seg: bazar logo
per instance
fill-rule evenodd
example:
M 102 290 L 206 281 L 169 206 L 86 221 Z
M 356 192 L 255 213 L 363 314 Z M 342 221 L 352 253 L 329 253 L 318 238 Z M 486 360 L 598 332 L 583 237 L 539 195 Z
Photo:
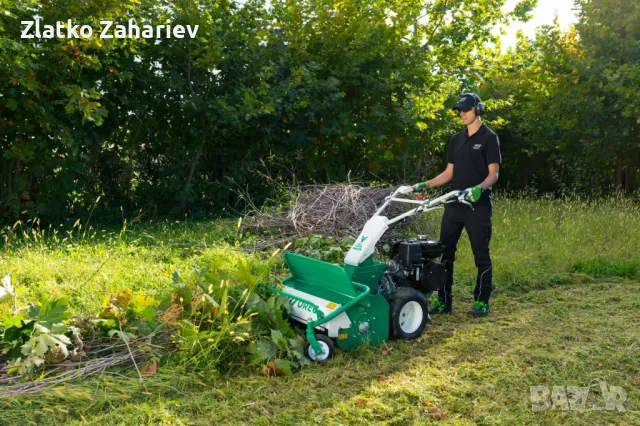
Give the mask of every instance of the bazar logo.
M 567 411 L 571 410 L 580 412 L 605 410 L 610 411 L 616 410 L 620 412 L 625 412 L 624 403 L 627 399 L 627 394 L 624 388 L 617 386 L 607 386 L 606 381 L 600 381 L 599 384 L 601 399 L 604 400 L 604 406 L 595 404 L 587 408 L 587 400 L 589 396 L 591 388 L 590 386 L 578 387 L 580 386 L 551 386 L 531 386 L 530 389 L 532 408 L 533 412 L 545 411 L 551 409 Z M 598 392 L 594 392 L 595 397 Z
M 177 25 L 163 24 L 154 26 L 145 24 L 139 27 L 134 19 L 129 19 L 127 25 L 114 24 L 114 21 L 102 20 L 100 22 L 101 26 L 99 34 L 99 38 L 106 39 L 143 38 L 147 39 L 158 38 L 175 38 L 182 39 L 187 35 L 191 38 L 195 37 L 198 31 L 199 25 Z M 58 38 L 76 39 L 83 38 L 87 39 L 92 37 L 94 33 L 93 27 L 89 25 L 84 25 L 76 24 L 70 18 L 66 22 L 62 21 L 57 21 L 55 25 L 41 24 L 40 20 L 30 21 L 20 21 L 24 27 L 20 37 L 24 39 L 41 38 L 47 39 Z

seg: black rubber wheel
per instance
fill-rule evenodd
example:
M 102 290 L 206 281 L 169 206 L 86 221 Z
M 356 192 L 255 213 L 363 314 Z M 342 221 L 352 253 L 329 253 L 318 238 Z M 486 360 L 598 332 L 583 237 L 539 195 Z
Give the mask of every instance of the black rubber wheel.
M 324 361 L 330 358 L 334 355 L 335 349 L 332 339 L 327 336 L 323 334 L 315 334 L 314 336 L 323 349 L 323 353 L 319 356 L 316 356 L 316 354 L 308 341 L 305 349 L 305 355 L 312 360 L 320 362 Z
M 390 305 L 390 333 L 392 337 L 406 339 L 413 339 L 419 337 L 422 333 L 427 322 L 430 320 L 428 312 L 428 301 L 425 295 L 421 292 L 415 289 L 406 287 L 402 287 L 392 294 L 389 301 Z

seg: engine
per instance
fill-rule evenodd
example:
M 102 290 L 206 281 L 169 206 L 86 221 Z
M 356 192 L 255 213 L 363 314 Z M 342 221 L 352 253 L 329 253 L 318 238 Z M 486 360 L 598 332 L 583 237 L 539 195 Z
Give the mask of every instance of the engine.
M 390 295 L 399 287 L 413 287 L 425 293 L 437 290 L 444 283 L 446 272 L 446 265 L 441 261 L 444 247 L 441 242 L 424 236 L 411 239 L 395 239 L 381 244 L 382 253 L 389 258 L 384 275 L 378 285 L 378 292 L 383 295 Z

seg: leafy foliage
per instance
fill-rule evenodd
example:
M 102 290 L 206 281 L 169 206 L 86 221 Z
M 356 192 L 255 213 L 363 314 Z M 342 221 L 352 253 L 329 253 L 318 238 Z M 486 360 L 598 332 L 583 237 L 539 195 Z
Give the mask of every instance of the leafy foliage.
M 133 295 L 129 289 L 126 289 L 121 292 L 106 298 L 102 310 L 96 315 L 100 318 L 97 322 L 102 329 L 107 331 L 118 330 L 134 331 L 137 335 L 148 335 L 160 325 L 158 321 L 158 311 L 157 307 L 158 303 L 154 298 L 142 295 Z
M 487 117 L 499 127 L 503 157 L 514 167 L 505 167 L 502 175 L 513 189 L 531 188 L 536 191 L 575 192 L 633 191 L 640 186 L 640 159 L 637 148 L 638 144 L 639 106 L 636 94 L 640 86 L 640 48 L 637 41 L 640 30 L 640 8 L 625 1 L 578 0 L 578 24 L 565 34 L 555 25 L 539 27 L 534 40 L 520 36 L 517 47 L 504 54 L 495 51 L 488 57 L 486 95 L 502 100 Z
M 291 374 L 291 367 L 300 367 L 311 364 L 304 354 L 304 340 L 293 330 L 288 321 L 288 314 L 291 310 L 289 300 L 283 295 L 272 295 L 265 300 L 254 294 L 248 302 L 249 309 L 257 314 L 253 320 L 253 334 L 259 336 L 257 340 L 251 343 L 248 348 L 247 363 L 254 365 L 263 365 L 262 373 L 266 375 L 276 375 Z
M 70 318 L 71 314 L 68 310 L 68 301 L 64 298 L 57 298 L 53 299 L 46 299 L 38 304 L 31 305 L 28 310 L 30 318 L 37 319 L 38 322 L 44 325 L 50 325 L 64 321 Z
M 16 370 L 21 374 L 26 374 L 41 366 L 46 362 L 51 363 L 60 362 L 70 356 L 75 357 L 82 355 L 78 348 L 73 346 L 72 337 L 76 342 L 80 341 L 80 328 L 62 323 L 70 318 L 67 300 L 63 298 L 43 299 L 39 304 L 29 305 L 27 318 L 17 315 L 2 318 L 2 337 L 0 344 L 3 354 L 11 353 L 12 365 L 12 370 Z
M 484 43 L 498 41 L 488 28 L 512 18 L 525 19 L 534 2 L 526 0 L 509 17 L 500 11 L 503 0 L 455 1 L 350 1 L 334 3 L 323 0 L 180 1 L 167 3 L 156 0 L 74 2 L 69 0 L 10 2 L 2 0 L 0 18 L 0 149 L 0 200 L 5 218 L 41 217 L 50 222 L 56 218 L 88 213 L 99 195 L 104 216 L 121 219 L 121 209 L 169 214 L 220 212 L 226 205 L 241 201 L 229 186 L 249 187 L 257 201 L 268 196 L 270 189 L 253 170 L 264 161 L 272 165 L 276 180 L 293 174 L 303 181 L 342 180 L 350 174 L 374 173 L 382 179 L 422 178 L 426 168 L 437 169 L 443 165 L 445 144 L 456 124 L 455 115 L 447 109 L 469 69 L 484 62 L 460 52 L 481 51 Z M 99 29 L 101 20 L 200 25 L 196 39 L 163 39 L 155 44 L 143 39 L 99 39 L 99 30 L 88 40 L 60 39 L 20 39 L 21 20 L 33 20 L 38 15 L 45 24 L 70 18 Z
M 289 300 L 283 296 L 268 294 L 258 284 L 271 280 L 272 263 L 279 263 L 274 258 L 265 263 L 234 252 L 215 252 L 207 263 L 207 268 L 195 269 L 185 278 L 175 273 L 172 287 L 155 297 L 132 293 L 129 288 L 105 298 L 102 308 L 93 319 L 71 318 L 67 298 L 46 298 L 24 310 L 26 317 L 16 313 L 2 317 L 0 348 L 13 367 L 11 371 L 26 375 L 48 364 L 57 364 L 68 358 L 76 360 L 84 356 L 82 340 L 85 335 L 98 333 L 130 343 L 133 339 L 149 339 L 156 330 L 164 327 L 171 330 L 172 342 L 177 351 L 170 355 L 174 362 L 191 371 L 216 371 L 227 373 L 238 367 L 255 369 L 269 375 L 291 374 L 293 370 L 310 364 L 304 356 L 304 341 L 288 322 Z M 2 283 L 10 285 L 10 278 L 6 277 Z
M 161 303 L 166 309 L 164 317 L 170 316 L 172 322 L 178 326 L 178 340 L 185 362 L 196 369 L 215 369 L 226 373 L 239 364 L 237 360 L 244 360 L 248 365 L 269 370 L 269 363 L 278 366 L 277 374 L 290 374 L 292 368 L 298 368 L 308 364 L 304 356 L 304 341 L 290 325 L 287 318 L 291 309 L 287 297 L 270 295 L 264 298 L 259 294 L 258 282 L 269 280 L 269 266 L 241 256 L 225 257 L 216 253 L 211 259 L 207 269 L 198 269 L 189 277 L 183 278 L 175 274 L 174 290 Z
M 43 365 L 45 361 L 49 363 L 58 363 L 64 360 L 70 355 L 69 347 L 73 344 L 67 333 L 75 337 L 79 336 L 80 331 L 77 327 L 69 326 L 62 324 L 55 324 L 50 329 L 38 322 L 34 322 L 34 327 L 30 339 L 22 345 L 21 352 L 26 358 L 18 358 L 14 364 L 20 366 L 19 371 L 20 374 L 25 374 Z M 71 353 L 76 358 L 79 354 L 77 348 Z
M 333 237 L 325 237 L 318 235 L 312 235 L 295 240 L 295 250 L 302 255 L 331 263 L 342 264 L 345 255 L 354 242 L 353 237 L 344 237 L 341 239 Z

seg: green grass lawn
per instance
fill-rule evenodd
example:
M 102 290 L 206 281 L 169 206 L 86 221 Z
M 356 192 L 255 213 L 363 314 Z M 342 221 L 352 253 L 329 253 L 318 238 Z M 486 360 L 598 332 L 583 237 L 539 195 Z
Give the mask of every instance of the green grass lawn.
M 594 201 L 574 199 L 536 200 L 497 197 L 494 203 L 494 224 L 492 246 L 495 288 L 490 317 L 474 320 L 465 313 L 471 305 L 475 269 L 466 235 L 460 241 L 457 260 L 454 315 L 434 319 L 421 338 L 411 342 L 393 341 L 377 348 L 362 347 L 350 352 L 340 352 L 330 362 L 304 369 L 289 377 L 267 378 L 257 375 L 222 376 L 178 370 L 170 363 L 160 365 L 157 374 L 146 379 L 147 391 L 134 380 L 109 373 L 35 395 L 0 401 L 3 412 L 0 424 L 301 424 L 507 424 L 640 424 L 640 267 L 640 207 L 626 199 L 610 198 Z M 49 229 L 30 234 L 25 224 L 1 231 L 0 275 L 9 274 L 23 289 L 22 300 L 34 300 L 42 294 L 69 295 L 75 312 L 94 315 L 106 296 L 127 287 L 153 295 L 170 284 L 173 271 L 184 273 L 197 266 L 205 266 L 215 253 L 234 251 L 235 222 L 221 221 L 213 223 L 164 222 L 111 230 L 75 228 L 70 234 Z M 592 386 L 586 406 L 604 406 L 598 380 L 626 390 L 625 412 L 596 410 L 582 412 L 553 409 L 533 413 L 529 386 Z M 435 214 L 417 227 L 437 237 L 440 214 Z

